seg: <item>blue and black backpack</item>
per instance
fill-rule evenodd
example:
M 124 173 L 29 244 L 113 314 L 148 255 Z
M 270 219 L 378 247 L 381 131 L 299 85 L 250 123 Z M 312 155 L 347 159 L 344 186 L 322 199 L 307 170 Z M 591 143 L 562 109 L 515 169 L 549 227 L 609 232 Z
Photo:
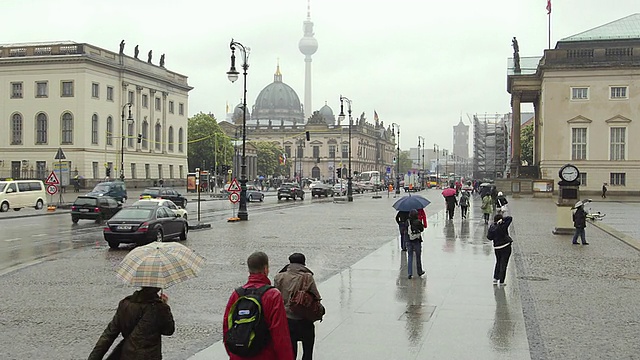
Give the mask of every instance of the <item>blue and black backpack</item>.
M 229 311 L 227 320 L 228 324 L 228 329 L 224 341 L 225 345 L 229 352 L 242 357 L 251 357 L 257 355 L 266 345 L 270 339 L 270 333 L 264 317 L 264 313 L 261 299 L 265 292 L 274 287 L 269 285 L 266 285 L 259 288 L 244 288 L 240 287 L 235 290 L 239 296 Z

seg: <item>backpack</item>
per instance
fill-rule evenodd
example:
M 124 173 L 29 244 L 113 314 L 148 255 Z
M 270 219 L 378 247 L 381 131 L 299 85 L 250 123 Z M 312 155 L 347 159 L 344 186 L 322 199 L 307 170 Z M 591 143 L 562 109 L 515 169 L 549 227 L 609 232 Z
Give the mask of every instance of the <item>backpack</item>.
M 297 291 L 291 294 L 289 302 L 289 308 L 295 315 L 312 322 L 320 320 L 321 322 L 326 310 L 318 298 L 310 291 L 311 281 L 310 275 L 303 275 L 304 277 L 301 281 L 300 286 Z
M 459 203 L 460 206 L 465 207 L 469 205 L 468 197 L 464 196 L 462 196 Z
M 492 224 L 488 229 L 486 238 L 493 241 L 495 239 L 496 231 L 498 227 L 496 224 Z
M 240 287 L 235 290 L 238 293 L 239 297 L 231 307 L 228 316 L 228 330 L 224 339 L 225 345 L 229 352 L 242 357 L 251 357 L 257 355 L 266 346 L 270 339 L 270 334 L 269 329 L 265 321 L 261 298 L 265 292 L 275 286 L 266 285 L 259 288 L 244 288 Z

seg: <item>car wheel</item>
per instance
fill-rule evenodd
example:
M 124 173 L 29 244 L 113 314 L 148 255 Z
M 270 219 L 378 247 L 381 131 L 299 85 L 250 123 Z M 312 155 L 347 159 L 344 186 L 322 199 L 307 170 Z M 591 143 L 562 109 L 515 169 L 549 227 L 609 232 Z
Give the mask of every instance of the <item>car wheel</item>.
M 36 203 L 35 208 L 37 210 L 39 210 L 43 208 L 43 202 L 42 200 L 38 200 Z
M 79 219 L 80 218 L 76 216 L 72 216 L 72 221 L 74 224 L 78 223 Z
M 264 201 L 264 195 L 261 196 L 259 201 L 262 202 Z
M 187 202 L 187 201 L 185 198 L 182 203 L 182 207 L 185 208 L 186 208 Z
M 119 243 L 117 242 L 112 241 L 108 241 L 108 244 L 111 249 L 118 249 L 119 247 Z
M 9 209 L 9 203 L 7 202 L 3 202 L 0 206 L 0 212 L 7 212 Z
M 252 202 L 253 200 L 253 199 L 252 195 L 249 195 L 247 199 L 248 202 Z
M 282 197 L 278 197 L 278 201 L 282 200 Z
M 20 208 L 15 208 L 12 210 L 16 211 L 20 211 L 22 209 Z
M 185 224 L 179 238 L 181 239 L 179 240 L 186 240 L 187 238 L 188 228 L 189 227 Z
M 161 242 L 163 241 L 163 232 L 161 228 L 158 228 L 156 232 L 156 241 Z
M 189 216 L 186 214 L 184 214 L 183 217 L 185 220 L 189 220 L 186 218 Z

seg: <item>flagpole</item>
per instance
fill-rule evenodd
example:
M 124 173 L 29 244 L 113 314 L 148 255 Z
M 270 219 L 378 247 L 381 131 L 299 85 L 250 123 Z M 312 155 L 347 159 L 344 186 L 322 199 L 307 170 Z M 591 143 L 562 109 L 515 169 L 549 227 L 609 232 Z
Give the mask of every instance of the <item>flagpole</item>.
M 551 13 L 549 10 L 548 15 L 548 49 L 551 49 Z

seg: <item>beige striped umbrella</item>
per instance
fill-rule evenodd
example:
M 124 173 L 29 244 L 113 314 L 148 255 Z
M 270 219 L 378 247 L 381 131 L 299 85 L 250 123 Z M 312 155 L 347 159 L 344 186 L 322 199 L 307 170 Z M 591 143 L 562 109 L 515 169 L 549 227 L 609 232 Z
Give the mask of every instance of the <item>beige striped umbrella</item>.
M 155 242 L 135 248 L 129 252 L 122 261 L 116 271 L 116 276 L 126 283 L 138 287 L 148 287 L 167 288 L 173 285 L 197 276 L 197 273 L 200 271 L 205 259 L 194 251 L 181 244 L 174 242 Z

